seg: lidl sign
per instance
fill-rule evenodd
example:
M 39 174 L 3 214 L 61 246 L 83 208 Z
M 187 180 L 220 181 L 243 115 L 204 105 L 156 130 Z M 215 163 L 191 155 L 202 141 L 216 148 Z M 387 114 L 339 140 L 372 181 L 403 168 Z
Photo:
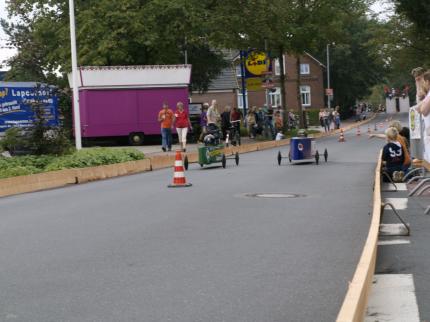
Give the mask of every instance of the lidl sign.
M 261 77 L 268 73 L 267 72 L 271 71 L 271 64 L 270 57 L 264 52 L 251 51 L 247 54 L 245 62 L 245 67 L 246 73 L 245 77 L 248 78 Z

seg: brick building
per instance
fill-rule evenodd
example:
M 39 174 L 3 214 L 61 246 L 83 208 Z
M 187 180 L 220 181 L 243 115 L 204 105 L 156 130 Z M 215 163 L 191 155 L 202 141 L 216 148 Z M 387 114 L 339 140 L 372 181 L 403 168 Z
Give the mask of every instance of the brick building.
M 229 58 L 232 62 L 232 66 L 224 70 L 220 76 L 213 80 L 209 89 L 206 93 L 192 93 L 191 100 L 195 103 L 209 102 L 216 98 L 221 108 L 226 105 L 237 106 L 243 109 L 243 98 L 241 92 L 241 72 L 238 54 L 234 55 L 230 53 Z M 300 70 L 301 80 L 300 87 L 303 107 L 306 109 L 318 109 L 323 108 L 325 104 L 324 95 L 324 74 L 325 66 L 311 55 L 307 53 L 300 58 L 301 62 Z M 298 110 L 297 91 L 296 86 L 297 76 L 296 61 L 295 57 L 285 54 L 284 59 L 285 82 L 286 96 L 286 105 L 288 109 Z M 281 98 L 280 77 L 280 70 L 279 61 L 275 58 L 272 68 L 274 87 L 269 93 L 269 101 L 272 106 L 285 105 Z M 247 107 L 254 106 L 263 106 L 266 100 L 265 91 L 252 91 L 248 90 L 246 95 Z

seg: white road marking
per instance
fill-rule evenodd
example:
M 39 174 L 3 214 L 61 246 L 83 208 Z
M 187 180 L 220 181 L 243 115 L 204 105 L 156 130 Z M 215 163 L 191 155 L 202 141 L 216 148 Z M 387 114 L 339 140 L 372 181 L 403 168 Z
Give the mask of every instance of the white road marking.
M 396 209 L 397 210 L 402 210 L 407 209 L 408 202 L 408 198 L 385 198 L 384 201 L 384 203 L 391 203 Z M 386 209 L 390 209 L 388 206 Z
M 397 224 L 380 224 L 379 229 L 379 235 L 384 236 L 405 236 L 407 235 L 407 231 L 406 227 L 402 224 L 401 223 Z
M 407 191 L 407 188 L 405 183 L 398 183 L 394 184 L 396 185 L 398 191 Z M 383 190 L 395 190 L 395 188 L 393 184 L 389 183 L 384 183 Z
M 387 321 L 394 322 L 420 322 L 419 312 L 416 298 L 413 278 L 412 274 L 382 274 L 374 276 L 374 283 L 370 292 L 365 322 Z
M 406 244 L 410 244 L 410 240 L 402 239 L 393 239 L 391 240 L 379 240 L 377 244 L 378 246 L 395 245 Z

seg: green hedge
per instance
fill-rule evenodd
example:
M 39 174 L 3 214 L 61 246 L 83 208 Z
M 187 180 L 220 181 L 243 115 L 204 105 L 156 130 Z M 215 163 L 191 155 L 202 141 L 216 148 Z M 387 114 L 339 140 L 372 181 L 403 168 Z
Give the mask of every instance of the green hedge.
M 72 168 L 80 168 L 103 165 L 139 160 L 144 159 L 144 154 L 136 149 L 126 148 L 120 148 L 116 149 L 110 148 L 92 148 L 78 151 L 68 155 L 60 156 L 45 155 L 35 156 L 20 156 L 9 158 L 0 157 L 0 178 L 5 178 L 9 177 L 39 173 L 44 172 Z
M 314 126 L 318 126 L 320 125 L 319 118 L 319 110 L 317 109 L 313 110 L 308 110 L 307 112 L 309 119 L 309 124 L 307 125 Z

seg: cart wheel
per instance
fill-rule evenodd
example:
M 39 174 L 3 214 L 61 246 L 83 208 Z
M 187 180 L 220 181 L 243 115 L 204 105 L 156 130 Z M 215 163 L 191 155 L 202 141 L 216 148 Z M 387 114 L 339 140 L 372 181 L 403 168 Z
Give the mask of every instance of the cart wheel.
M 282 156 L 280 151 L 278 151 L 277 162 L 278 160 L 278 165 L 281 165 Z
M 226 168 L 226 157 L 224 153 L 222 156 L 222 162 L 221 160 L 222 164 L 222 167 L 225 168 Z
M 327 162 L 328 157 L 328 153 L 327 149 L 325 149 L 324 154 L 325 162 Z
M 318 149 L 315 154 L 315 159 L 317 166 L 319 163 L 319 154 Z
M 239 164 L 239 154 L 240 153 L 236 152 L 235 156 L 235 160 L 237 167 Z
M 289 151 L 289 155 L 288 156 L 290 164 L 292 161 L 291 155 L 291 151 Z
M 188 170 L 189 165 L 189 161 L 187 156 L 185 156 L 184 161 L 184 166 L 185 170 Z

